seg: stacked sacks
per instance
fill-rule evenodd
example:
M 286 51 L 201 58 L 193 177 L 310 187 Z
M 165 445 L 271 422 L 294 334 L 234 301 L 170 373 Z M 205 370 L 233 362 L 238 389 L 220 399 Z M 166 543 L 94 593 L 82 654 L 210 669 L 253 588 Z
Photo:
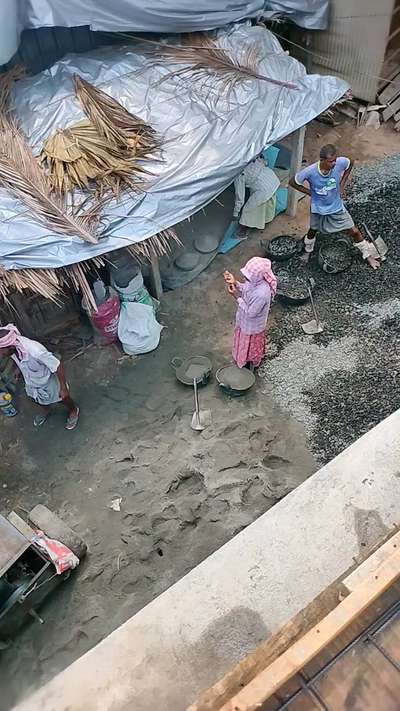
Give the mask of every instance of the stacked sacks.
M 162 327 L 155 318 L 154 307 L 156 303 L 151 297 L 144 285 L 142 274 L 138 265 L 132 261 L 111 271 L 111 283 L 121 302 L 121 308 L 118 326 L 118 337 L 126 354 L 135 355 L 146 353 L 156 349 L 159 343 Z

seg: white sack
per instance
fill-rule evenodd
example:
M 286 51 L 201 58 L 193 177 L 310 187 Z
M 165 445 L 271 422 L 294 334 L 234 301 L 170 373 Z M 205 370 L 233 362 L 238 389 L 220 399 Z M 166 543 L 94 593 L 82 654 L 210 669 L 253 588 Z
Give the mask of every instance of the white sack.
M 145 304 L 133 302 L 122 302 L 118 328 L 118 336 L 123 348 L 124 352 L 129 355 L 136 355 L 149 352 L 158 347 L 162 327 L 157 321 L 152 307 Z

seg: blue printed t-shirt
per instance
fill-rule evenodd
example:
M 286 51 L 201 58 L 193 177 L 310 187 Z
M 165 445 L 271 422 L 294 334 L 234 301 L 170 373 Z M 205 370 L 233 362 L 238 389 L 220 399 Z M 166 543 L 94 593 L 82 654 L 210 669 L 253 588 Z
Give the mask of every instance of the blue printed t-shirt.
M 340 181 L 343 174 L 350 166 L 350 160 L 345 157 L 337 157 L 335 165 L 327 175 L 323 175 L 319 166 L 319 162 L 311 165 L 305 168 L 296 174 L 295 180 L 300 186 L 306 181 L 309 183 L 311 195 L 311 212 L 323 215 L 336 213 L 342 211 L 344 207 L 340 192 Z

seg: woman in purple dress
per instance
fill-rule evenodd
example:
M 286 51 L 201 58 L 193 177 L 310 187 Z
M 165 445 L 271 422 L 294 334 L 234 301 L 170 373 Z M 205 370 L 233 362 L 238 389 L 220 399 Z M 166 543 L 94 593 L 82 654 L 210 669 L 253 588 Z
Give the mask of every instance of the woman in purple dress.
M 270 306 L 276 292 L 277 284 L 277 279 L 272 270 L 270 259 L 253 256 L 240 271 L 245 278 L 246 282 L 238 282 L 230 272 L 224 272 L 224 279 L 228 286 L 228 291 L 237 300 L 237 309 L 232 354 L 234 362 L 241 368 L 246 366 L 253 368 L 259 366 L 265 356 L 266 337 L 265 330 Z

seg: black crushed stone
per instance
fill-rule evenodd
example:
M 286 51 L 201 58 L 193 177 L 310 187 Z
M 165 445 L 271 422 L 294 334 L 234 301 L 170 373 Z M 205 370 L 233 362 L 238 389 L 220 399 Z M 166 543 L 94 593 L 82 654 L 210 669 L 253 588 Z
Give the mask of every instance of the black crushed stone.
M 295 238 L 288 236 L 282 235 L 274 238 L 269 244 L 269 252 L 273 260 L 274 257 L 278 258 L 280 257 L 282 258 L 291 256 L 297 252 L 298 246 L 298 242 Z
M 308 284 L 306 275 L 292 269 L 284 269 L 274 266 L 274 272 L 278 279 L 278 294 L 282 294 L 291 298 L 298 299 L 306 298 L 308 295 Z
M 376 273 L 363 262 L 357 251 L 350 269 L 332 276 L 323 272 L 315 259 L 305 268 L 297 257 L 285 264 L 285 269 L 313 277 L 316 283 L 314 294 L 320 318 L 326 325 L 323 334 L 311 337 L 313 343 L 324 348 L 346 336 L 355 338 L 358 367 L 348 372 L 337 362 L 337 369 L 329 372 L 315 372 L 314 386 L 303 392 L 304 400 L 313 416 L 309 419 L 314 423 L 308 431 L 311 447 L 320 462 L 327 462 L 400 406 L 400 311 L 382 318 L 378 326 L 372 323 L 372 317 L 359 309 L 380 304 L 384 314 L 386 303 L 400 296 L 400 156 L 395 156 L 373 165 L 363 166 L 358 170 L 346 204 L 356 224 L 366 223 L 374 237 L 381 236 L 389 246 L 388 258 Z M 310 303 L 299 307 L 278 306 L 276 310 L 277 322 L 268 335 L 274 351 L 273 363 L 288 344 L 304 337 L 299 324 L 312 318 Z M 269 381 L 268 358 L 262 376 Z M 291 373 L 287 373 L 288 385 L 295 374 L 295 361 Z

